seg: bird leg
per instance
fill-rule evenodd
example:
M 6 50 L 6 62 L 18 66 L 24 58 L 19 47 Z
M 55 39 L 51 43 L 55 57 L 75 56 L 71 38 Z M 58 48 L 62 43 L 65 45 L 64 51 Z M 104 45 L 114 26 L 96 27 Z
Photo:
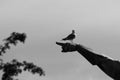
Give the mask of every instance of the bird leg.
M 71 44 L 74 44 L 73 40 L 70 40 Z

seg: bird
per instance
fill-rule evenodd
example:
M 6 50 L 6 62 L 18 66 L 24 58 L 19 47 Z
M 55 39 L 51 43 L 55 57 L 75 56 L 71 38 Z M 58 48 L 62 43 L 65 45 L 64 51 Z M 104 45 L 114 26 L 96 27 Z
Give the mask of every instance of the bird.
M 73 38 L 74 40 L 76 36 L 75 35 L 75 30 L 72 30 L 72 33 L 70 34 L 66 37 L 61 40 L 66 41 L 67 40 L 71 41 L 72 44 L 73 42 Z

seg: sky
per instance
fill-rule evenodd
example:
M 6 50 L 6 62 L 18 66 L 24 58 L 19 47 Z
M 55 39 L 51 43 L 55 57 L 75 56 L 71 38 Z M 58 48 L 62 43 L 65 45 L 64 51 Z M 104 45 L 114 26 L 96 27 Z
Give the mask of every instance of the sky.
M 0 40 L 1 40 L 7 37 L 13 32 L 24 32 L 27 34 L 27 38 L 25 44 L 23 44 L 19 43 L 16 47 L 12 46 L 11 50 L 8 50 L 6 55 L 4 55 L 4 60 L 7 61 L 11 60 L 15 58 L 21 61 L 25 60 L 29 62 L 33 62 L 44 69 L 46 74 L 46 76 L 40 77 L 37 75 L 32 76 L 30 73 L 24 73 L 19 76 L 20 80 L 74 80 L 113 80 L 110 78 L 105 74 L 96 66 L 92 66 L 83 56 L 76 52 L 68 53 L 64 53 L 64 55 L 61 51 L 61 48 L 57 45 L 54 42 L 59 41 L 63 38 L 70 34 L 73 29 L 75 30 L 76 34 L 76 38 L 73 42 L 78 43 L 88 47 L 98 54 L 104 54 L 114 59 L 120 60 L 120 44 L 120 9 L 120 1 L 118 0 L 0 0 Z

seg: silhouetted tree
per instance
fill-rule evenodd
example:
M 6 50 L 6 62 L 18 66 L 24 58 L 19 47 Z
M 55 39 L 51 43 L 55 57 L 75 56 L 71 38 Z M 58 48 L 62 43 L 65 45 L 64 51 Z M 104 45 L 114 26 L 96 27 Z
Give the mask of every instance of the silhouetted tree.
M 3 71 L 2 80 L 14 80 L 13 76 L 14 77 L 15 76 L 19 76 L 17 75 L 23 72 L 21 71 L 28 71 L 32 73 L 33 74 L 39 74 L 41 77 L 43 75 L 44 77 L 45 73 L 44 70 L 40 67 L 39 67 L 36 65 L 35 65 L 32 63 L 26 61 L 20 62 L 16 59 L 13 59 L 12 61 L 4 63 L 3 59 L 0 59 L 0 70 L 2 70 Z M 27 37 L 25 33 L 21 33 L 13 32 L 14 33 L 10 33 L 12 34 L 7 38 L 3 40 L 4 42 L 4 44 L 2 45 L 0 45 L 0 56 L 4 56 L 2 55 L 5 54 L 7 49 L 10 49 L 10 46 L 11 44 L 16 46 L 18 42 L 20 42 L 24 43 L 26 38 Z
M 77 51 L 79 53 L 93 65 L 97 65 L 102 71 L 110 77 L 115 80 L 120 80 L 120 61 L 112 59 L 103 55 L 95 53 L 90 50 L 84 46 L 80 44 L 76 44 L 66 43 L 56 42 L 56 44 L 62 47 L 62 51 L 60 52 L 64 52 L 64 53 Z

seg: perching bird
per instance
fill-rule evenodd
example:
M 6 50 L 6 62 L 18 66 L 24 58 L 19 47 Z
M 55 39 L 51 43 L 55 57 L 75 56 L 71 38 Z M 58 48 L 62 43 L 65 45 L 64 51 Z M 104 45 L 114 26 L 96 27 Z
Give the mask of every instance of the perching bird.
M 72 30 L 72 33 L 67 36 L 67 37 L 62 39 L 63 41 L 70 40 L 73 44 L 73 39 L 75 39 L 75 30 Z

